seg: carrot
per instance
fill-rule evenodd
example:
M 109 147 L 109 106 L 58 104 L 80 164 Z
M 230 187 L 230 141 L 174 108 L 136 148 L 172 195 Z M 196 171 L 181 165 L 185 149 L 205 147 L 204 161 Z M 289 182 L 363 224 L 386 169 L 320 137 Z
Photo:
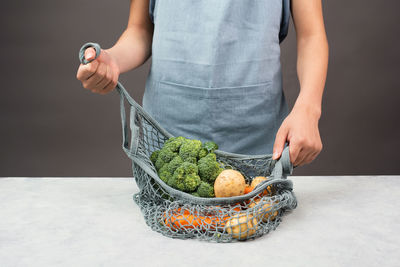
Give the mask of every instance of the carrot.
M 250 186 L 248 185 L 245 187 L 244 194 L 248 194 L 248 193 L 252 192 L 253 188 Z
M 191 229 L 198 228 L 203 230 L 210 229 L 214 229 L 219 226 L 222 227 L 226 224 L 224 223 L 229 219 L 229 215 L 222 218 L 213 216 L 206 216 L 194 214 L 187 210 L 184 210 L 182 215 L 182 210 L 179 208 L 171 213 L 169 219 L 165 213 L 164 216 L 164 221 L 165 225 L 171 228 L 176 230 L 183 229 Z

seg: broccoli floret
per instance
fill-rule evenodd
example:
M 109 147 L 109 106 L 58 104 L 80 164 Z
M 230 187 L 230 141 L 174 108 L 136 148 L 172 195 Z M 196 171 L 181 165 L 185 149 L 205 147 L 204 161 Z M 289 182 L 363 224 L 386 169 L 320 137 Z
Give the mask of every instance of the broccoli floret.
M 207 143 L 206 141 L 203 145 L 203 149 L 204 148 L 210 153 L 211 153 L 218 149 L 218 145 L 215 142 L 209 141 Z
M 198 158 L 200 159 L 204 157 L 208 154 L 208 152 L 206 148 L 201 148 L 200 152 L 199 150 Z
M 198 166 L 192 163 L 187 162 L 183 162 L 181 166 L 179 166 L 183 168 L 185 173 L 188 174 L 197 174 L 198 172 Z
M 173 174 L 169 171 L 169 167 L 170 163 L 167 163 L 163 165 L 158 172 L 159 176 L 163 182 L 164 181 L 166 183 L 171 179 L 172 175 Z
M 182 144 L 187 140 L 188 140 L 187 138 L 180 136 L 176 137 L 172 137 L 170 138 L 166 141 L 165 141 L 164 145 L 167 144 L 171 143 L 169 142 L 177 141 L 181 143 Z
M 187 139 L 183 137 L 179 136 L 180 137 L 173 137 L 168 139 L 165 143 L 163 147 L 163 148 L 167 148 L 174 152 L 178 152 L 180 148 L 180 147 Z
M 165 163 L 161 158 L 162 157 L 158 157 L 158 158 L 155 163 L 155 166 L 158 172 L 161 168 L 162 168 Z
M 214 190 L 213 186 L 206 182 L 202 181 L 197 189 L 197 194 L 201 197 L 215 197 Z
M 171 178 L 168 182 L 168 186 L 169 185 L 179 190 L 187 192 L 192 192 L 196 190 L 199 185 L 201 181 L 201 180 L 198 174 L 198 167 L 194 164 L 186 162 L 183 162 L 182 165 L 177 168 Z
M 209 141 L 204 143 L 203 143 L 201 148 L 198 154 L 198 158 L 200 159 L 204 157 L 208 154 L 211 153 L 217 149 L 218 149 L 218 145 L 216 143 Z
M 153 152 L 150 157 L 151 162 L 155 165 L 156 162 L 158 158 L 160 150 L 157 150 Z
M 186 191 L 190 192 L 195 191 L 201 182 L 199 175 L 191 173 L 192 174 L 187 174 L 185 179 L 184 182 Z
M 189 157 L 184 160 L 184 161 L 189 163 L 196 164 L 197 164 L 197 159 L 194 157 Z
M 182 167 L 178 167 L 175 171 L 172 177 L 168 180 L 167 184 L 172 187 L 181 191 L 185 191 L 185 187 L 183 182 L 185 175 L 184 170 Z
M 168 164 L 168 170 L 172 175 L 174 172 L 183 162 L 182 158 L 178 155 L 179 156 L 175 156 Z
M 207 155 L 207 159 L 208 158 L 211 160 L 216 161 L 216 154 L 214 153 L 210 153 Z
M 208 155 L 202 158 L 198 161 L 198 165 L 199 175 L 202 180 L 211 184 L 213 184 L 218 175 L 222 172 L 223 169 L 219 166 L 219 164 L 216 160 L 216 155 L 213 153 L 209 153 Z
M 174 157 L 178 155 L 177 153 L 172 151 L 171 149 L 164 147 L 160 150 L 159 157 L 160 158 L 166 163 L 170 162 Z
M 201 141 L 197 140 L 192 140 L 188 139 L 182 144 L 179 150 L 179 154 L 185 162 L 188 158 L 197 158 L 198 155 L 202 145 Z
M 198 197 L 200 197 L 200 196 L 197 192 L 196 190 L 196 192 L 192 192 L 191 195 Z

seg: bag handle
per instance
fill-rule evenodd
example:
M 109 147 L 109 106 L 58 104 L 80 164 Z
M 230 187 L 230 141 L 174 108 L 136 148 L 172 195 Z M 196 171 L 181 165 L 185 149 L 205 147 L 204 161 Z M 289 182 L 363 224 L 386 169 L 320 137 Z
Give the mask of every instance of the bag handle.
M 290 146 L 286 146 L 283 151 L 278 161 L 276 161 L 274 169 L 272 171 L 271 175 L 272 177 L 281 178 L 287 178 L 287 176 L 292 174 L 293 170 L 293 165 L 290 160 L 289 147 Z
M 131 125 L 132 129 L 131 130 L 131 142 L 135 140 L 136 144 L 131 145 L 131 149 L 128 140 L 128 126 L 126 117 L 125 104 L 125 98 L 131 107 L 136 103 L 129 94 L 122 84 L 118 80 L 116 87 L 115 87 L 120 95 L 120 108 L 122 128 L 122 147 L 125 152 L 129 158 L 133 159 L 135 154 L 138 147 L 137 141 L 140 139 L 136 138 L 139 132 L 139 128 L 136 124 Z M 99 54 L 100 56 L 101 48 L 98 43 L 88 42 L 81 47 L 79 51 L 79 59 L 82 64 L 85 65 L 98 58 Z M 95 57 L 89 61 L 85 59 L 85 50 L 90 47 L 94 47 L 96 53 Z M 131 112 L 130 117 L 135 119 L 136 115 L 136 108 L 130 108 Z

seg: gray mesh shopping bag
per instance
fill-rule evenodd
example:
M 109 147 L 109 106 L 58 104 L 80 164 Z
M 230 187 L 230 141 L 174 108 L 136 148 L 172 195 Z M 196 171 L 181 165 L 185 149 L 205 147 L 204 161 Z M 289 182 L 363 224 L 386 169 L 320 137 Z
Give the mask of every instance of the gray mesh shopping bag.
M 122 125 L 122 147 L 132 162 L 133 176 L 139 188 L 139 192 L 133 195 L 133 199 L 140 208 L 147 224 L 152 229 L 168 237 L 185 239 L 192 238 L 217 242 L 228 242 L 251 239 L 262 236 L 277 227 L 285 211 L 293 209 L 298 205 L 292 189 L 292 182 L 286 178 L 292 173 L 293 167 L 290 161 L 288 147 L 285 148 L 279 160 L 272 160 L 272 155 L 242 155 L 216 150 L 217 161 L 224 166 L 241 172 L 249 184 L 257 175 L 269 178 L 257 185 L 253 191 L 244 195 L 234 197 L 208 198 L 197 197 L 175 189 L 169 186 L 159 178 L 157 171 L 150 159 L 151 153 L 162 148 L 164 142 L 173 136 L 164 129 L 130 96 L 122 84 L 118 82 L 116 89 L 120 95 L 120 106 Z M 89 47 L 94 47 L 96 51 L 96 58 L 100 53 L 100 46 L 95 43 L 86 43 L 80 48 L 79 57 L 82 64 L 88 63 L 84 57 L 84 50 Z M 125 100 L 128 104 L 130 119 L 127 120 L 126 113 Z

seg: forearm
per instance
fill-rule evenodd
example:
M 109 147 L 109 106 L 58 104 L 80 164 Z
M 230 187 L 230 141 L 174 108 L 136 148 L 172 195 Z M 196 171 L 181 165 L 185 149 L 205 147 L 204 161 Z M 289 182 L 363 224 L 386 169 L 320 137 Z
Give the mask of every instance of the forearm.
M 300 92 L 295 104 L 295 108 L 305 108 L 315 115 L 319 118 L 321 114 L 322 97 L 326 79 L 328 63 L 328 44 L 325 33 L 321 33 L 303 37 L 299 37 L 297 41 L 298 52 L 297 63 L 297 70 L 300 86 Z
M 128 26 L 114 46 L 108 49 L 105 49 L 116 61 L 120 71 L 120 73 L 123 73 L 133 69 L 143 64 L 151 56 L 152 34 L 152 29 L 147 28 L 140 25 L 133 25 L 129 27 Z

